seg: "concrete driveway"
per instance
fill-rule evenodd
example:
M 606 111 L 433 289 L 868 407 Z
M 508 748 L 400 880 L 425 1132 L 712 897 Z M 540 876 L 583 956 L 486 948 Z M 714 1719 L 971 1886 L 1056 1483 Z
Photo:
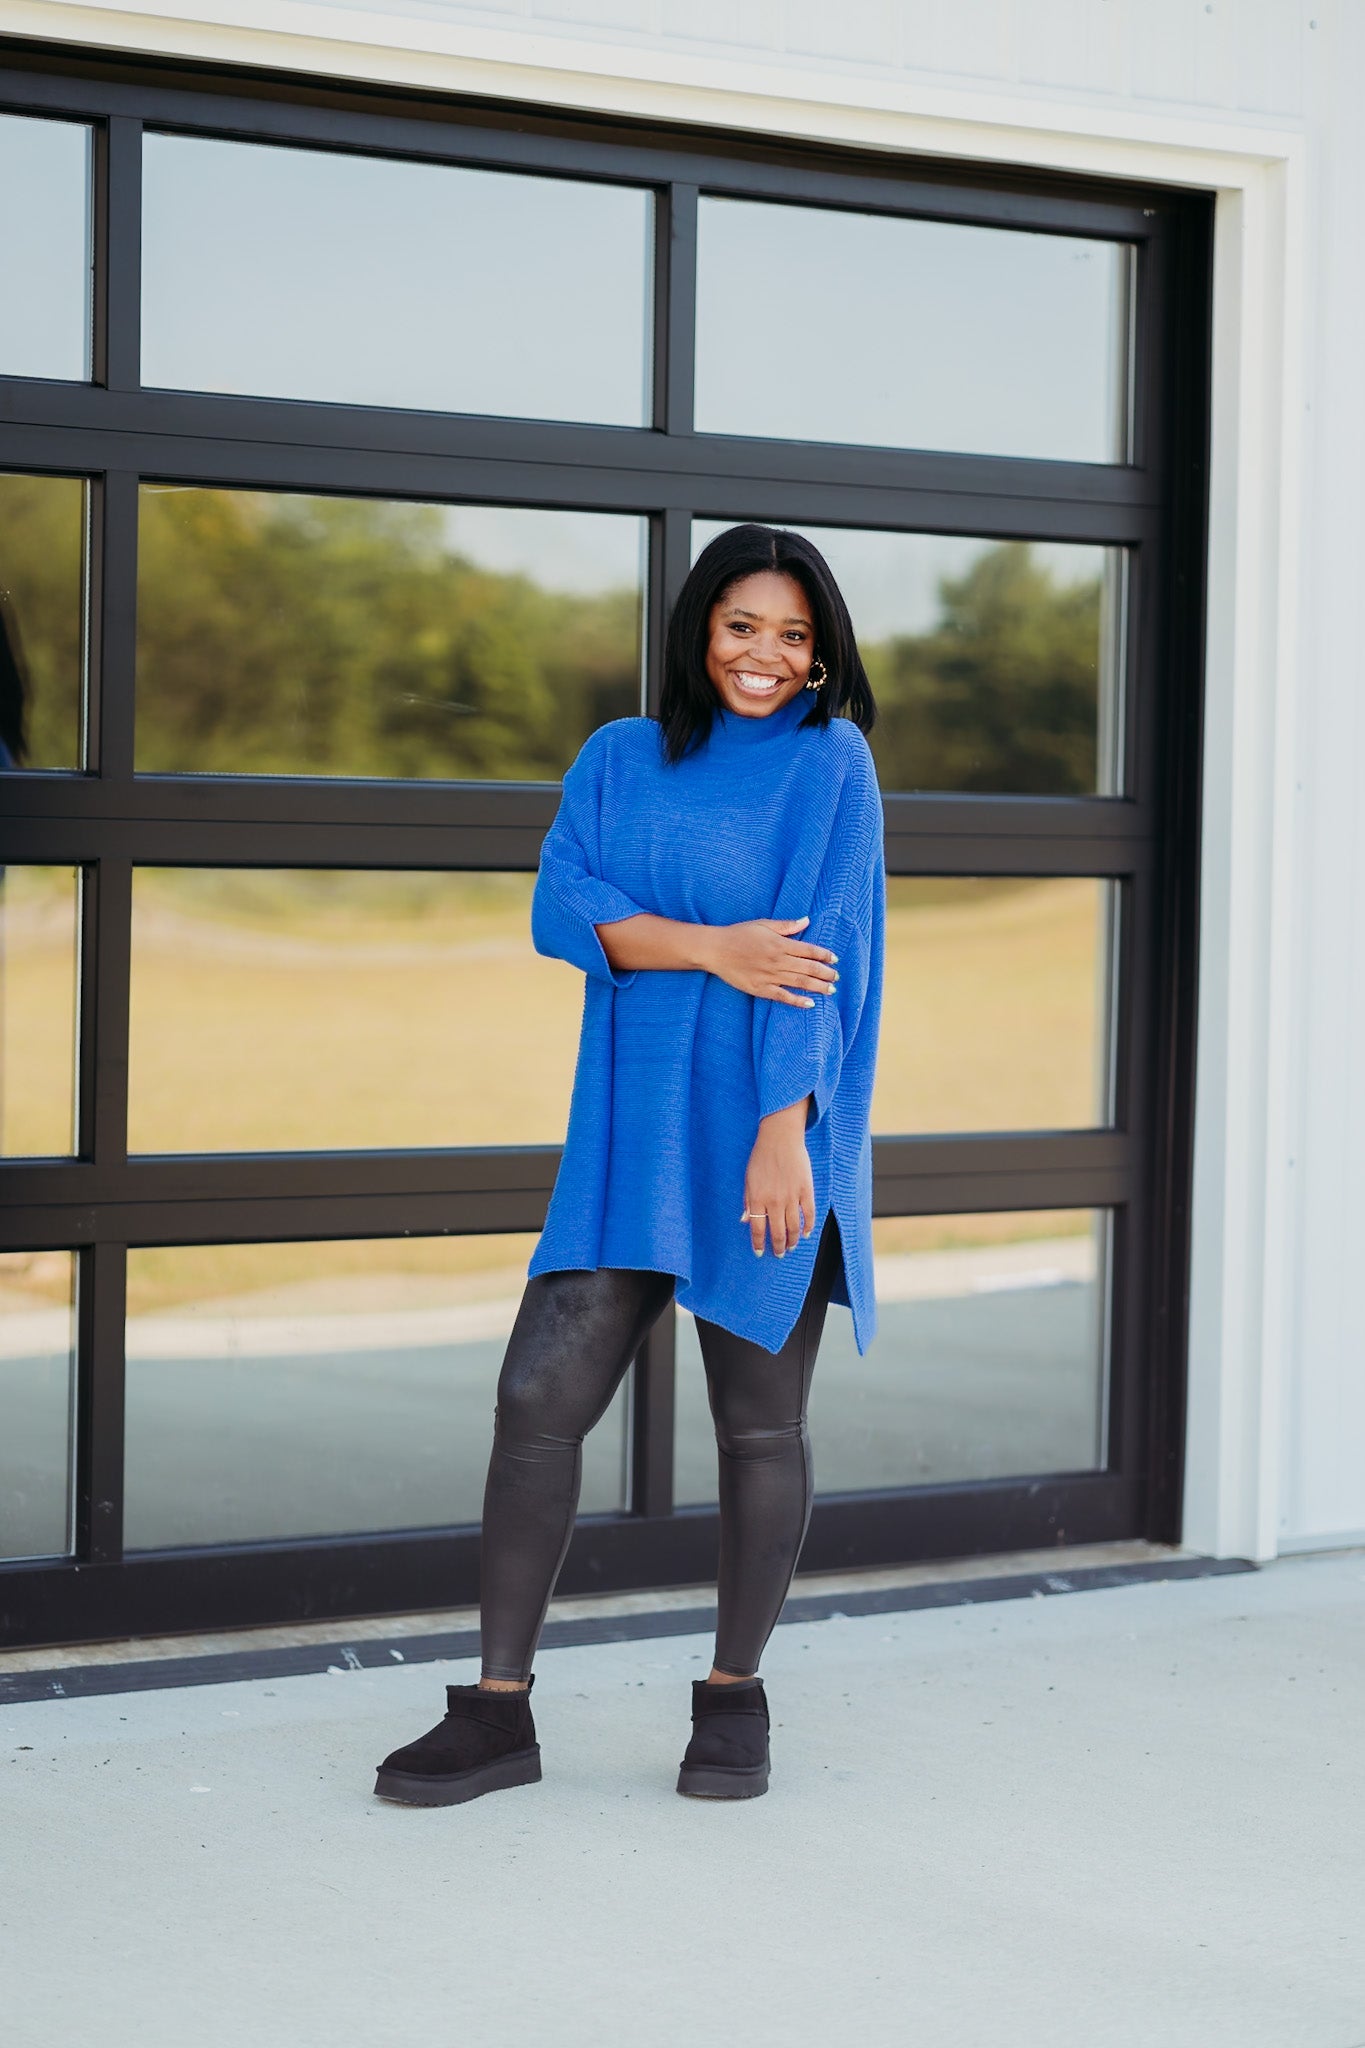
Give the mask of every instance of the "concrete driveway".
M 437 1717 L 443 1681 L 473 1676 L 473 1666 L 414 1665 L 4 1707 L 4 2035 L 9 2048 L 98 2039 L 102 2048 L 374 2048 L 504 2041 L 672 2048 L 723 2037 L 765 2048 L 922 2042 L 949 2048 L 1352 2048 L 1365 2044 L 1365 1555 L 1285 1560 L 1257 1573 L 778 1628 L 765 1663 L 775 1725 L 772 1793 L 736 1806 L 679 1800 L 672 1783 L 686 1733 L 687 1680 L 705 1669 L 709 1642 L 694 1636 L 543 1653 L 535 1698 L 546 1771 L 544 1784 L 443 1811 L 404 1811 L 369 1796 L 376 1760 Z

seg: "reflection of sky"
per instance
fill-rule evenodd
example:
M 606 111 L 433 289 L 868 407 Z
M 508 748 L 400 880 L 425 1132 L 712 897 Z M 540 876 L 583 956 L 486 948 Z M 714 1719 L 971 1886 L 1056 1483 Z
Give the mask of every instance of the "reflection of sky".
M 922 634 L 933 630 L 941 616 L 937 588 L 940 577 L 958 578 L 999 543 L 979 538 L 818 527 L 804 524 L 798 529 L 823 552 L 847 601 L 858 638 L 869 644 L 897 635 Z M 1060 585 L 1089 582 L 1102 576 L 1105 549 L 1099 547 L 1036 541 L 1030 544 L 1034 558 L 1049 568 Z M 693 559 L 716 534 L 735 522 L 697 520 L 692 527 Z
M 1114 461 L 1126 250 L 1113 242 L 704 197 L 699 220 L 696 423 L 699 431 L 1091 461 Z
M 452 551 L 490 571 L 526 575 L 547 589 L 589 596 L 624 588 L 643 589 L 647 522 L 634 516 L 502 507 L 445 507 L 446 542 Z
M 0 375 L 82 380 L 89 375 L 89 291 L 91 258 L 89 129 L 81 124 L 0 114 L 0 248 L 3 252 L 3 287 L 0 291 Z
M 328 401 L 631 425 L 645 419 L 653 201 L 640 189 L 328 152 L 150 134 L 144 142 L 143 376 L 148 385 Z
M 437 504 L 425 508 L 440 513 L 447 550 L 479 568 L 498 574 L 524 575 L 545 590 L 591 596 L 623 589 L 644 590 L 648 529 L 647 520 L 631 514 L 603 514 L 556 509 Z M 202 495 L 205 486 L 143 483 L 142 493 L 161 497 Z M 248 498 L 269 503 L 275 496 L 301 508 L 329 502 L 315 494 L 247 493 Z

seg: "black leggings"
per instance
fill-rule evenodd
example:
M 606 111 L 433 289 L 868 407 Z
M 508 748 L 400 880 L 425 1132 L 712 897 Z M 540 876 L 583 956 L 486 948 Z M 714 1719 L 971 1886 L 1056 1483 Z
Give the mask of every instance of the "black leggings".
M 527 1679 L 550 1599 L 571 1538 L 579 1496 L 583 1436 L 601 1419 L 633 1358 L 674 1292 L 673 1276 L 630 1268 L 547 1272 L 527 1280 L 498 1383 L 494 1441 L 484 1501 L 481 1577 L 483 1676 L 507 1680 Z M 809 1522 L 813 1475 L 805 1416 L 814 1363 L 841 1254 L 838 1225 L 831 1210 L 823 1228 L 805 1301 L 787 1343 L 777 1355 L 701 1317 L 697 1322 L 719 1452 L 720 1547 L 715 1668 L 737 1677 L 754 1673 L 785 1598 Z

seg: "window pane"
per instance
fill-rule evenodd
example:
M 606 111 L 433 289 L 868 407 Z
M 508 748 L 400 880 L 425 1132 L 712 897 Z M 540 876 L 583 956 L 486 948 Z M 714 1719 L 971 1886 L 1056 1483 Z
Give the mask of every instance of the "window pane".
M 133 1249 L 128 1262 L 125 1542 L 140 1550 L 478 1523 L 491 1440 L 496 1383 L 536 1238 L 520 1235 Z M 584 1448 L 583 1511 L 617 1511 L 625 1504 L 625 1388 Z
M 74 1151 L 78 956 L 79 874 L 74 868 L 12 867 L 0 869 L 0 1157 L 47 1157 L 67 1155 Z
M 653 201 L 642 189 L 303 149 L 149 134 L 144 145 L 142 373 L 145 385 L 341 403 L 638 426 L 648 421 Z
M 877 1219 L 872 1227 L 880 1329 L 865 1358 L 858 1357 L 847 1309 L 830 1308 L 814 1374 L 809 1416 L 817 1491 L 825 1494 L 1100 1469 L 1105 1466 L 1109 1241 L 1108 1211 L 1079 1211 Z M 716 1500 L 716 1454 L 694 1321 L 678 1311 L 677 1495 L 680 1505 Z
M 143 771 L 473 779 L 556 780 L 596 725 L 640 712 L 645 521 L 633 517 L 150 486 L 141 492 L 136 766 Z
M 75 1375 L 75 1257 L 68 1251 L 0 1252 L 0 1559 L 62 1555 L 71 1549 L 73 1408 Z
M 879 711 L 870 742 L 884 790 L 1043 795 L 1117 794 L 1124 787 L 1121 748 L 1125 551 L 1063 543 L 986 541 L 957 536 L 803 527 L 803 531 L 826 556 L 847 601 Z M 731 522 L 694 521 L 694 554 Z
M 582 1005 L 582 977 L 533 951 L 529 930 L 531 874 L 385 874 L 295 870 L 225 871 L 138 870 L 133 890 L 129 1143 L 139 1153 L 430 1147 L 562 1142 L 565 1130 Z
M 891 877 L 887 887 L 886 975 L 872 1120 L 874 1130 L 889 1134 L 1087 1128 L 1111 1123 L 1111 989 L 1117 914 L 1116 885 L 1091 879 L 959 879 Z
M 5 283 L 0 295 L 0 375 L 60 380 L 86 380 L 90 375 L 92 233 L 90 129 L 75 123 L 0 114 L 0 265 Z
M 21 769 L 75 769 L 81 766 L 86 537 L 86 487 L 83 480 L 0 472 L 0 772 Z
M 702 432 L 1108 463 L 1127 459 L 1129 250 L 1116 242 L 705 197 L 699 212 L 696 425 Z M 792 316 L 781 320 L 781 346 L 747 345 L 755 290 L 769 296 L 790 287 Z

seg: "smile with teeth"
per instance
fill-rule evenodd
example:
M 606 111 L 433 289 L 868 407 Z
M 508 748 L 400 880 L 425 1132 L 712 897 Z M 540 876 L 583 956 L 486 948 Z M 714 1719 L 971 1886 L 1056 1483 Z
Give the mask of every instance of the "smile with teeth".
M 770 695 L 781 687 L 782 677 L 749 671 L 731 671 L 732 679 L 740 690 L 747 694 L 762 696 Z

